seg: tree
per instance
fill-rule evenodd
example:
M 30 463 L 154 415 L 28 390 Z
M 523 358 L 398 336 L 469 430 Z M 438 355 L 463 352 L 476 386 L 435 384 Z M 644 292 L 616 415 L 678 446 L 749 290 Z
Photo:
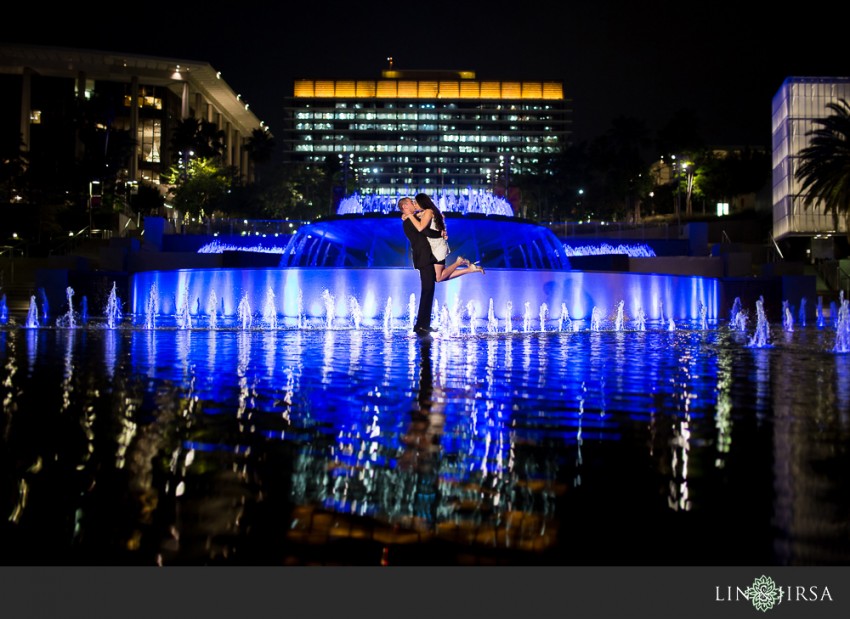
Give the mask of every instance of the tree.
M 813 120 L 815 127 L 806 134 L 810 139 L 809 145 L 800 151 L 799 166 L 795 173 L 795 179 L 801 183 L 801 195 L 804 207 L 808 208 L 817 202 L 822 206 L 825 214 L 832 213 L 835 227 L 838 228 L 839 217 L 844 216 L 848 238 L 850 238 L 850 106 L 845 99 L 840 99 L 836 102 L 829 102 L 826 107 L 833 113 L 823 118 Z
M 130 205 L 137 213 L 152 214 L 160 214 L 164 203 L 164 197 L 157 186 L 147 182 L 143 182 L 138 185 L 137 191 L 130 197 Z
M 636 118 L 621 116 L 614 119 L 608 131 L 592 142 L 589 152 L 591 168 L 595 179 L 592 189 L 597 216 L 617 220 L 634 211 L 637 216 L 638 197 L 646 193 L 645 186 L 649 180 L 646 174 L 646 152 L 651 143 L 648 130 L 644 121 Z
M 261 179 L 260 169 L 271 160 L 276 145 L 272 135 L 267 130 L 258 128 L 253 130 L 251 135 L 248 139 L 243 147 L 254 167 L 254 174 L 257 182 Z
M 232 177 L 228 174 L 228 170 L 220 168 L 213 160 L 200 158 L 192 158 L 187 167 L 172 167 L 170 182 L 175 186 L 168 191 L 173 198 L 173 205 L 182 212 L 191 217 L 200 217 L 210 213 L 223 202 L 232 184 Z
M 192 157 L 204 159 L 222 159 L 225 151 L 225 133 L 219 129 L 214 123 L 192 117 L 178 121 L 172 136 L 170 144 L 174 159 L 186 161 Z
M 331 185 L 323 166 L 296 162 L 292 162 L 286 165 L 277 167 L 274 173 L 274 178 L 269 179 L 260 196 L 262 216 L 279 220 L 285 218 L 307 220 L 319 218 L 327 215 Z

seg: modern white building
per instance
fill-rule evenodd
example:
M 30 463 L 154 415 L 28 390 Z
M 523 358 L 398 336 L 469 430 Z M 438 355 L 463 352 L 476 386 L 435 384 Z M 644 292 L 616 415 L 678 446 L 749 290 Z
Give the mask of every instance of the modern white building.
M 788 77 L 774 96 L 772 107 L 772 155 L 773 235 L 776 240 L 786 237 L 812 237 L 812 257 L 817 257 L 818 245 L 831 245 L 831 238 L 835 236 L 846 236 L 848 232 L 846 220 L 842 217 L 836 218 L 830 213 L 825 213 L 822 206 L 816 203 L 808 208 L 804 206 L 801 185 L 795 178 L 801 151 L 810 144 L 809 132 L 817 127 L 814 120 L 831 115 L 827 105 L 840 99 L 850 100 L 850 77 Z

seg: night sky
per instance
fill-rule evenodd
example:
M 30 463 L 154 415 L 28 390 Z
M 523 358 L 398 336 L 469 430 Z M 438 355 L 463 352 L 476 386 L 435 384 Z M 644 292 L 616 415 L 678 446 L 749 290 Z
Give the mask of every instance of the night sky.
M 810 2 L 793 6 L 786 16 L 775 5 L 730 1 L 629 3 L 528 0 L 482 2 L 467 0 L 409 3 L 336 1 L 263 3 L 245 0 L 237 3 L 178 3 L 168 6 L 166 18 L 145 20 L 144 4 L 112 5 L 81 18 L 77 4 L 50 10 L 50 22 L 64 26 L 58 34 L 37 19 L 26 2 L 4 9 L 4 42 L 77 47 L 209 62 L 249 103 L 253 112 L 274 130 L 281 127 L 283 97 L 291 94 L 293 78 L 378 78 L 392 55 L 397 69 L 461 69 L 475 71 L 479 79 L 563 79 L 567 98 L 572 99 L 574 139 L 581 142 L 603 134 L 618 115 L 642 119 L 653 132 L 682 108 L 695 111 L 706 143 L 717 145 L 770 145 L 771 99 L 788 76 L 844 76 L 850 74 L 850 57 L 844 49 L 843 18 L 832 13 L 835 3 Z

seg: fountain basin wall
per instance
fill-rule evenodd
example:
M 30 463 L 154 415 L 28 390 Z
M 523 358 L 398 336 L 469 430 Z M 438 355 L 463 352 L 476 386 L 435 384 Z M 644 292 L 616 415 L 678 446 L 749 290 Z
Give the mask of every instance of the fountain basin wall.
M 303 226 L 293 236 L 281 258 L 280 267 L 397 267 L 412 266 L 409 245 L 404 234 L 399 214 L 388 215 L 348 216 Z M 537 269 L 569 269 L 570 265 L 561 242 L 550 229 L 532 222 L 505 217 L 476 215 L 454 216 L 447 214 L 445 218 L 451 250 L 450 261 L 459 255 L 487 267 Z
M 353 298 L 364 324 L 384 321 L 388 307 L 391 320 L 408 321 L 412 294 L 418 303 L 420 282 L 417 270 L 410 268 L 351 268 L 293 267 L 258 269 L 184 269 L 172 271 L 144 271 L 130 277 L 128 307 L 130 314 L 142 315 L 149 311 L 162 316 L 176 315 L 187 305 L 189 313 L 201 317 L 210 314 L 209 299 L 214 298 L 216 315 L 235 317 L 244 298 L 254 315 L 268 314 L 268 303 L 273 303 L 273 313 L 279 318 L 297 320 L 301 317 L 320 321 L 328 316 L 330 303 L 335 318 L 351 317 Z M 609 317 L 623 300 L 626 316 L 635 317 L 641 309 L 648 320 L 660 319 L 693 320 L 700 318 L 700 304 L 705 305 L 708 320 L 717 319 L 721 285 L 716 278 L 638 273 L 499 269 L 488 269 L 485 275 L 472 273 L 437 285 L 435 301 L 440 307 L 461 308 L 463 315 L 486 321 L 491 300 L 495 318 L 517 320 L 529 314 L 537 321 L 543 304 L 547 306 L 549 319 L 558 320 L 563 303 L 573 320 L 589 320 L 595 306 Z M 152 291 L 156 293 L 156 305 L 149 306 Z

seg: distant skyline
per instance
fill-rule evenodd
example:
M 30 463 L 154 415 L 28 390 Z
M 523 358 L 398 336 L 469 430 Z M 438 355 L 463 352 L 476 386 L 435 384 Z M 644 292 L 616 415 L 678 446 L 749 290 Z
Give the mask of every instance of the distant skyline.
M 162 8 L 166 17 L 141 21 L 146 10 L 138 6 L 112 6 L 79 15 L 73 5 L 50 9 L 49 21 L 67 26 L 58 33 L 44 27 L 26 6 L 18 4 L 4 10 L 7 24 L 16 24 L 4 42 L 86 48 L 209 62 L 251 106 L 251 110 L 275 132 L 281 133 L 284 98 L 291 94 L 294 78 L 377 78 L 391 55 L 398 69 L 462 69 L 475 71 L 479 79 L 561 79 L 573 111 L 574 140 L 590 140 L 606 132 L 615 117 L 628 116 L 644 120 L 652 134 L 681 109 L 693 109 L 701 122 L 701 133 L 710 145 L 770 145 L 771 99 L 786 78 L 793 76 L 847 76 L 850 66 L 844 46 L 843 22 L 831 3 L 806 3 L 807 12 L 782 12 L 740 2 L 678 3 L 662 0 L 647 5 L 537 0 L 403 4 L 337 2 L 285 4 L 244 1 L 236 5 L 169 5 Z

